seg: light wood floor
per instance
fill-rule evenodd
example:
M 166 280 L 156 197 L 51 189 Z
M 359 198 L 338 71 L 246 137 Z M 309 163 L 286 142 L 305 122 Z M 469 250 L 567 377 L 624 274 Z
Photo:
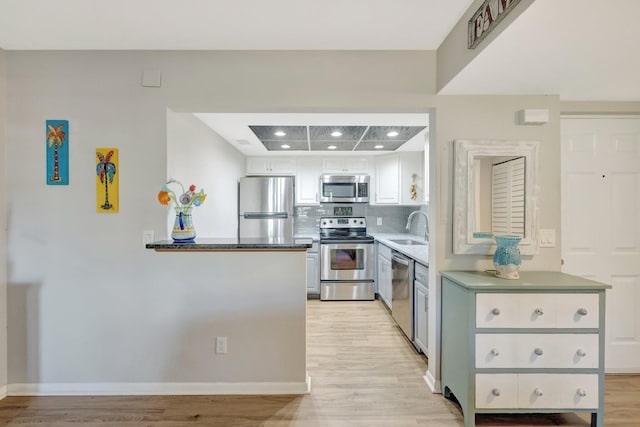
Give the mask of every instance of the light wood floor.
M 312 394 L 305 396 L 156 396 L 82 397 L 8 397 L 0 402 L 0 426 L 57 426 L 61 427 L 96 426 L 260 426 L 463 426 L 461 412 L 454 402 L 429 392 L 422 378 L 427 366 L 426 359 L 414 352 L 380 302 L 321 302 L 316 300 L 308 302 L 308 369 L 312 379 Z M 605 426 L 640 426 L 640 376 L 608 376 L 606 380 Z M 588 426 L 586 414 L 551 415 L 477 415 L 477 426 Z

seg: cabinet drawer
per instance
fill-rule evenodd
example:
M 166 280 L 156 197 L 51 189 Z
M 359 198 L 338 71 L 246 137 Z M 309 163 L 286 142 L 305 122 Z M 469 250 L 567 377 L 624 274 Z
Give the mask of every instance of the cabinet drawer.
M 597 334 L 476 334 L 476 357 L 475 368 L 598 368 L 599 358 L 599 338 Z
M 596 409 L 598 405 L 598 374 L 476 374 L 475 407 L 482 409 L 486 408 L 519 409 Z
M 508 294 L 478 293 L 476 297 L 476 327 L 481 328 L 599 328 L 599 294 L 524 294 L 516 293 Z
M 414 272 L 415 280 L 423 284 L 427 285 L 428 283 L 428 268 L 416 262 L 414 266 Z
M 475 406 L 478 408 L 518 408 L 518 376 L 515 374 L 476 374 Z
M 520 374 L 518 380 L 518 402 L 520 408 L 567 408 L 594 409 L 598 408 L 598 374 Z
M 390 260 L 391 260 L 391 249 L 388 247 L 382 244 L 378 243 L 377 247 L 378 249 L 378 255 L 382 256 Z

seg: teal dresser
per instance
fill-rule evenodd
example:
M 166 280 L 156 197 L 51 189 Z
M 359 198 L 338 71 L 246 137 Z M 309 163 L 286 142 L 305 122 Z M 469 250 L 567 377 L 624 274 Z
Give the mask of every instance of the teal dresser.
M 603 427 L 604 383 L 604 348 L 605 292 L 609 285 L 557 272 L 520 272 L 520 280 L 510 280 L 497 278 L 487 272 L 442 272 L 442 315 L 441 382 L 444 395 L 449 398 L 453 394 L 462 407 L 466 427 L 475 426 L 475 413 L 537 413 L 590 412 L 592 426 Z

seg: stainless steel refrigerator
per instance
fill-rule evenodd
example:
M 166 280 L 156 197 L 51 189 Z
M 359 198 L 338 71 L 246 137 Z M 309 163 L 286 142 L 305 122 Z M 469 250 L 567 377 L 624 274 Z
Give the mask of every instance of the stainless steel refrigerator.
M 244 177 L 239 179 L 239 206 L 238 237 L 243 238 L 266 238 L 273 242 L 283 242 L 290 241 L 293 237 L 294 182 L 294 177 Z

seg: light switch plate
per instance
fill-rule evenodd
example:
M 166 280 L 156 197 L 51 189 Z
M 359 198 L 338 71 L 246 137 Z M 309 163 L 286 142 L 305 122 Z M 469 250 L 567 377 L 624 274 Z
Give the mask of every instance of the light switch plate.
M 377 225 L 380 226 L 382 225 L 382 217 L 377 217 Z
M 540 229 L 540 242 L 540 247 L 546 248 L 544 247 L 549 248 L 556 247 L 556 233 L 555 229 Z

